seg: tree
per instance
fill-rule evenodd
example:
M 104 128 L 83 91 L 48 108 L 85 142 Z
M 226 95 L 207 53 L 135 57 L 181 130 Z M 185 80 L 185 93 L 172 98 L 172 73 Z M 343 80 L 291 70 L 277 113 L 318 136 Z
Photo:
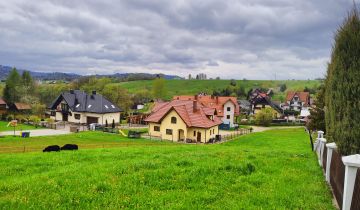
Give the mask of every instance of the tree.
M 236 95 L 239 97 L 244 97 L 245 98 L 247 96 L 244 86 L 241 85 L 236 91 Z
M 326 132 L 325 119 L 325 113 L 324 109 L 325 105 L 324 101 L 325 93 L 325 89 L 324 85 L 321 85 L 321 87 L 318 92 L 316 96 L 316 100 L 314 102 L 314 106 L 310 111 L 309 121 L 307 125 L 308 130 L 311 131 L 321 130 L 325 132 Z
M 342 155 L 346 155 L 358 153 L 360 152 L 360 109 L 358 98 L 360 94 L 360 82 L 359 78 L 360 74 L 360 21 L 358 11 L 354 8 L 340 27 L 335 36 L 335 42 L 332 51 L 331 60 L 328 66 L 325 84 L 325 102 L 326 110 L 325 114 L 326 124 L 326 138 L 331 142 L 335 141 Z
M 232 79 L 230 82 L 231 87 L 232 86 L 236 86 L 237 85 L 236 80 Z
M 152 90 L 154 98 L 159 99 L 164 99 L 166 95 L 166 93 L 165 80 L 162 78 L 157 78 L 159 79 L 155 79 L 153 83 L 153 88 Z
M 125 111 L 128 111 L 133 103 L 131 99 L 131 95 L 129 94 L 127 90 L 122 87 L 118 85 L 106 85 L 102 92 L 103 96 L 114 103 L 118 106 Z
M 22 74 L 21 79 L 21 83 L 23 94 L 32 94 L 34 91 L 34 87 L 35 85 L 33 79 L 28 71 L 24 71 Z
M 271 108 L 264 108 L 255 114 L 255 123 L 259 125 L 265 126 L 269 126 L 272 121 L 272 120 L 274 116 L 274 110 Z
M 280 87 L 280 91 L 283 92 L 287 89 L 287 88 L 286 84 L 281 84 Z
M 21 79 L 20 81 L 20 76 L 16 68 L 13 68 L 10 72 L 7 78 L 5 83 L 5 87 L 3 91 L 3 95 L 6 102 L 9 103 L 19 102 L 21 96 L 20 85 Z

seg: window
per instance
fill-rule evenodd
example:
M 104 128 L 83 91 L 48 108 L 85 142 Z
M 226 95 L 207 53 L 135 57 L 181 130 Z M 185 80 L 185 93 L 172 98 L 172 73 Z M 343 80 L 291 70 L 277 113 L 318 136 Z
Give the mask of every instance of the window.
M 215 134 L 215 129 L 213 129 L 213 134 Z
M 193 134 L 193 136 L 196 136 L 196 131 L 194 131 Z
M 230 115 L 225 116 L 228 118 L 226 119 L 230 119 Z
M 160 131 L 160 127 L 158 126 L 154 126 L 154 131 Z
M 61 105 L 61 110 L 66 111 L 70 110 L 69 109 L 68 105 L 63 103 Z
M 212 130 L 210 130 L 210 135 L 212 135 Z
M 168 135 L 172 135 L 172 129 L 166 129 L 166 134 Z
M 80 114 L 75 114 L 74 117 L 75 119 L 79 120 L 80 118 Z
M 177 122 L 177 118 L 175 117 L 171 117 L 171 122 L 172 124 L 176 124 Z
M 231 111 L 231 107 L 227 107 L 227 111 Z

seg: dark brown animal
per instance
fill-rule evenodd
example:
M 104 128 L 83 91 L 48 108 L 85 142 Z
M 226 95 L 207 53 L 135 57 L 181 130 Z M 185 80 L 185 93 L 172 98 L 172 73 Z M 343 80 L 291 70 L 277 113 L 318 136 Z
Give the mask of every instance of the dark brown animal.
M 60 150 L 60 146 L 56 145 L 52 145 L 47 147 L 42 151 L 45 152 L 53 152 L 54 151 L 59 152 Z

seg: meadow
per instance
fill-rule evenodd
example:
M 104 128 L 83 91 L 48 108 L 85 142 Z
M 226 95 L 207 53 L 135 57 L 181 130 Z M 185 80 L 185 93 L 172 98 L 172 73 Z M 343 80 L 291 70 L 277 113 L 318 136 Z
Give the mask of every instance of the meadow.
M 167 91 L 166 96 L 167 99 L 171 99 L 175 95 L 193 95 L 198 93 L 203 92 L 210 94 L 215 90 L 221 90 L 226 88 L 230 84 L 230 80 L 165 80 L 165 86 Z M 252 88 L 273 88 L 275 92 L 274 99 L 277 100 L 283 99 L 285 97 L 286 91 L 290 90 L 297 91 L 303 91 L 305 87 L 312 88 L 317 88 L 322 82 L 318 80 L 237 80 L 237 86 L 243 86 L 247 92 Z M 134 93 L 138 91 L 143 89 L 152 90 L 153 80 L 148 80 L 144 81 L 136 81 L 116 83 L 110 85 L 120 85 L 128 90 L 130 93 Z M 278 91 L 280 85 L 284 84 L 287 86 L 287 90 L 283 93 L 283 92 Z
M 20 124 L 20 123 L 15 127 L 16 131 L 21 130 L 30 130 L 37 129 L 41 127 L 36 128 L 38 127 L 36 127 L 31 125 L 24 124 Z M 4 121 L 0 121 L 0 132 L 5 131 L 13 131 L 14 129 L 15 128 L 11 126 L 7 126 L 9 122 Z
M 95 138 L 91 138 L 92 133 L 76 134 L 69 136 L 31 138 L 27 141 L 55 143 L 68 141 L 81 142 L 125 141 L 137 142 L 137 146 L 85 149 L 80 146 L 80 151 L 66 151 L 50 153 L 33 152 L 1 154 L 0 159 L 0 209 L 52 209 L 56 208 L 67 209 L 128 209 L 132 208 L 149 209 L 268 209 L 335 209 L 332 204 L 332 198 L 314 154 L 310 149 L 308 137 L 302 128 L 293 129 L 271 130 L 242 136 L 232 141 L 221 144 L 209 145 L 193 145 L 151 141 L 152 145 L 148 145 L 149 140 L 126 140 L 110 134 L 94 132 Z M 10 147 L 15 139 L 5 139 Z

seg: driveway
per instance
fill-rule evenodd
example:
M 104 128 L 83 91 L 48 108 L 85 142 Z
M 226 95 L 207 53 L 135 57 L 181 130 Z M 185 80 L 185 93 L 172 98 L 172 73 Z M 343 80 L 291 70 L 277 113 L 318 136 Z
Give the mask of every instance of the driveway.
M 70 134 L 71 132 L 67 130 L 63 130 L 45 129 L 38 129 L 34 130 L 29 130 L 17 131 L 16 130 L 15 135 L 19 136 L 20 134 L 20 132 L 30 132 L 30 137 L 39 136 L 44 136 L 59 135 Z M 12 131 L 6 131 L 4 132 L 0 132 L 0 135 L 3 136 L 14 135 L 14 132 Z

